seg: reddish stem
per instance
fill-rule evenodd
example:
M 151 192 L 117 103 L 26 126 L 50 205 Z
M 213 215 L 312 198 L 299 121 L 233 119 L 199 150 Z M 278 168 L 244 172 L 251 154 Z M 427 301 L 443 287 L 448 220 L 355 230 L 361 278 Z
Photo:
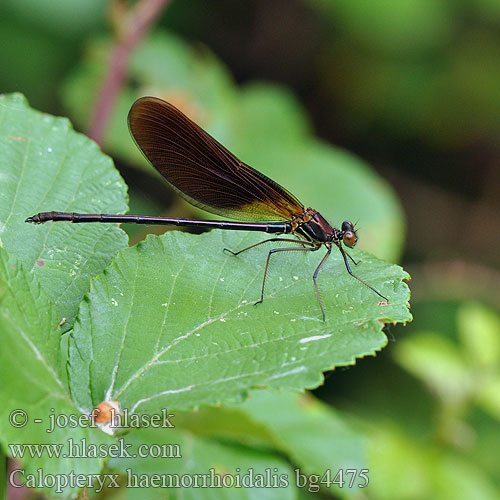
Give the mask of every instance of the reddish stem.
M 129 59 L 132 52 L 150 28 L 155 20 L 171 0 L 139 0 L 122 19 L 125 19 L 125 24 L 115 45 L 112 50 L 109 63 L 109 70 L 103 82 L 92 116 L 88 131 L 88 135 L 98 143 L 102 144 L 104 134 L 118 94 L 126 79 Z

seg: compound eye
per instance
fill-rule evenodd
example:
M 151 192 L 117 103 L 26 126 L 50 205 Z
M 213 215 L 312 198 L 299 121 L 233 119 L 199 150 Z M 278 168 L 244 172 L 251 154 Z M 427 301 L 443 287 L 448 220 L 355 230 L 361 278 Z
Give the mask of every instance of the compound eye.
M 353 232 L 354 231 L 354 227 L 352 223 L 353 222 L 348 221 L 344 221 L 342 224 L 342 231 L 346 232 L 349 231 Z
M 343 241 L 346 246 L 350 248 L 354 247 L 356 245 L 357 241 L 357 237 L 354 231 L 346 231 L 343 236 Z

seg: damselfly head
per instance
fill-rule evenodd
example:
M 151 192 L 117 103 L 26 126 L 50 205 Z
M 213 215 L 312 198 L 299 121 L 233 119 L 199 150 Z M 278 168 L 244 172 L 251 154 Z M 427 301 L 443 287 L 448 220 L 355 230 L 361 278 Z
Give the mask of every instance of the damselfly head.
M 353 224 L 349 221 L 344 221 L 342 224 L 342 240 L 345 246 L 351 248 L 355 246 L 357 242 L 357 235 Z

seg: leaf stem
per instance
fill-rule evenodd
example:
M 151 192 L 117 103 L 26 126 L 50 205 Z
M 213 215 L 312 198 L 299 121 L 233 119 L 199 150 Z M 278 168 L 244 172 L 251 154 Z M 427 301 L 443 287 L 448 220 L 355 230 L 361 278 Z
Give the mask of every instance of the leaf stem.
M 117 30 L 117 40 L 111 51 L 109 63 L 109 68 L 102 85 L 94 108 L 87 135 L 101 145 L 104 133 L 117 96 L 126 79 L 127 68 L 130 55 L 135 48 L 170 1 L 171 0 L 139 0 L 127 11 L 120 8 L 120 0 L 116 0 L 113 12 L 115 16 Z

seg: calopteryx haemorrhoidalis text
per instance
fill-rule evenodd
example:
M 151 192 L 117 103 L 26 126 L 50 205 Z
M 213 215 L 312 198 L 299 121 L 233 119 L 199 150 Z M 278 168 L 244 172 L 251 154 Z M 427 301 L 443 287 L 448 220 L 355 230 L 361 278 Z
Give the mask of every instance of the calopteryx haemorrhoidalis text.
M 304 207 L 300 201 L 280 185 L 241 161 L 217 141 L 171 104 L 155 97 L 142 97 L 134 103 L 128 115 L 129 129 L 137 145 L 149 161 L 182 197 L 194 205 L 214 214 L 241 220 L 242 222 L 187 219 L 136 215 L 92 214 L 57 212 L 43 212 L 27 218 L 26 222 L 38 224 L 50 221 L 69 221 L 75 223 L 99 222 L 108 223 L 169 224 L 211 229 L 212 228 L 254 231 L 285 235 L 296 235 L 298 239 L 272 237 L 236 252 L 227 250 L 236 255 L 267 242 L 284 242 L 300 245 L 296 247 L 276 248 L 269 250 L 264 272 L 260 302 L 264 300 L 264 291 L 270 258 L 274 253 L 286 251 L 316 251 L 324 245 L 327 251 L 313 274 L 314 286 L 324 320 L 325 314 L 317 283 L 318 273 L 329 256 L 334 245 L 339 249 L 349 274 L 361 282 L 386 301 L 386 297 L 352 273 L 347 257 L 354 261 L 345 251 L 342 244 L 351 249 L 357 242 L 356 230 L 351 222 L 344 221 L 340 229 L 334 228 L 314 209 Z

